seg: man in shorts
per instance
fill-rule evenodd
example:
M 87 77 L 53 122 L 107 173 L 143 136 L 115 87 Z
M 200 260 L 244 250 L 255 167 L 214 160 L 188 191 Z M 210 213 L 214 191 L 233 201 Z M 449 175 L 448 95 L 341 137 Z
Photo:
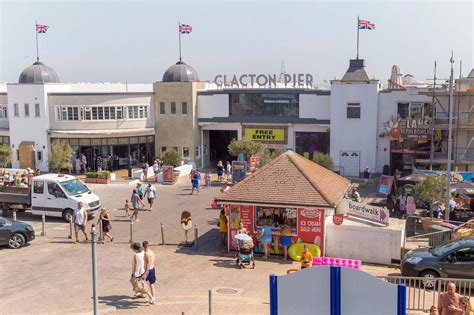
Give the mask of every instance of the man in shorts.
M 86 231 L 87 222 L 88 218 L 87 212 L 82 202 L 78 202 L 77 204 L 77 208 L 74 209 L 73 218 L 74 225 L 75 231 L 75 235 L 76 243 L 80 242 L 79 241 L 79 229 L 84 234 L 86 243 L 88 241 L 88 237 Z
M 147 199 L 149 206 L 149 212 L 150 210 L 151 212 L 154 201 L 154 200 L 156 197 L 156 188 L 150 183 L 149 183 L 147 188 L 145 191 L 145 196 Z
M 156 304 L 155 297 L 155 291 L 154 284 L 156 281 L 156 275 L 154 266 L 155 258 L 155 254 L 150 248 L 148 241 L 144 241 L 143 246 L 145 253 L 145 272 L 142 278 L 149 284 L 149 289 L 147 293 L 149 299 L 146 303 L 149 305 L 153 305 Z

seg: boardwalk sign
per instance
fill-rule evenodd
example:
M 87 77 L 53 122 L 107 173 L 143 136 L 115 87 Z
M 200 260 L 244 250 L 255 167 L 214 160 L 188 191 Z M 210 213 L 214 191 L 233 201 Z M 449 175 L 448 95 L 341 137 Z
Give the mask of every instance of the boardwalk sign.
M 360 218 L 372 222 L 385 225 L 389 225 L 389 218 L 390 214 L 388 209 L 380 207 L 371 206 L 366 204 L 360 203 L 347 199 L 343 199 L 339 204 L 337 208 L 337 213 L 346 213 L 350 216 Z

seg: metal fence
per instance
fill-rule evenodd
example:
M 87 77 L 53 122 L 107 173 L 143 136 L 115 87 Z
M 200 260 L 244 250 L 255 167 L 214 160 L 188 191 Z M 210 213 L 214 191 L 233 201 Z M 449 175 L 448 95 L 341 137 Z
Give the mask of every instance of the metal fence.
M 474 280 L 464 279 L 442 278 L 432 278 L 414 277 L 392 276 L 379 276 L 378 278 L 393 284 L 405 284 L 407 288 L 406 292 L 407 296 L 407 310 L 424 311 L 428 311 L 432 305 L 437 305 L 440 293 L 445 292 L 447 284 L 450 282 L 456 283 L 457 291 L 460 295 L 469 297 L 472 303 L 474 300 Z

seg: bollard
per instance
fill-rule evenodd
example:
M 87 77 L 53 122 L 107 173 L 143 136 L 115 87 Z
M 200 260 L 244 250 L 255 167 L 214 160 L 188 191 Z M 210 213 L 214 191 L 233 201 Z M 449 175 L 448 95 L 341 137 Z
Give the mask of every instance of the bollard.
M 164 225 L 161 221 L 160 225 L 161 231 L 161 236 L 162 240 L 161 245 L 165 245 L 164 234 Z
M 16 212 L 16 209 L 13 209 L 13 219 L 12 217 L 13 221 L 15 221 L 17 220 Z
M 94 315 L 98 315 L 98 298 L 97 293 L 98 289 L 97 278 L 97 265 L 96 250 L 97 236 L 96 227 L 93 223 L 92 225 L 91 234 L 92 253 L 92 257 L 93 289 L 93 311 Z
M 129 243 L 132 244 L 133 242 L 133 223 L 134 225 L 132 218 L 130 221 L 130 238 Z
M 212 313 L 212 290 L 207 291 L 209 292 L 209 315 L 213 314 Z
M 41 236 L 43 236 L 44 238 L 45 234 L 45 212 L 43 212 L 42 217 L 42 231 Z
M 99 240 L 102 241 L 103 239 L 103 237 L 102 232 L 103 234 L 102 226 L 103 222 L 104 221 L 100 220 L 99 227 Z
M 197 251 L 198 247 L 198 228 L 197 224 L 194 225 L 195 233 L 195 248 Z
M 72 239 L 73 231 L 73 222 L 72 217 L 69 221 L 69 225 L 70 233 L 68 237 L 68 239 Z

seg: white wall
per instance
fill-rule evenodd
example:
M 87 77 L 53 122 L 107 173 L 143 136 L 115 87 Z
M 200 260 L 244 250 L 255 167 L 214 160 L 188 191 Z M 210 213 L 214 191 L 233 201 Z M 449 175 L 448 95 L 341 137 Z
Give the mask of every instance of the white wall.
M 355 224 L 345 217 L 342 225 L 335 225 L 331 222 L 327 222 L 326 229 L 326 256 L 361 260 L 367 263 L 392 264 L 392 259 L 397 260 L 401 259 L 400 254 L 402 243 L 402 228 L 398 229 L 387 227 L 378 227 L 361 224 Z
M 198 114 L 198 118 L 229 117 L 229 94 L 198 95 L 197 100 Z
M 299 94 L 299 117 L 302 118 L 330 119 L 330 95 L 305 94 Z
M 335 166 L 340 166 L 340 151 L 360 151 L 360 171 L 369 166 L 373 172 L 376 165 L 377 130 L 378 94 L 379 81 L 373 81 L 367 84 L 349 84 L 338 81 L 333 81 L 331 87 L 330 109 L 331 107 L 330 153 Z M 361 107 L 361 119 L 348 119 L 346 113 L 347 103 L 360 103 Z

